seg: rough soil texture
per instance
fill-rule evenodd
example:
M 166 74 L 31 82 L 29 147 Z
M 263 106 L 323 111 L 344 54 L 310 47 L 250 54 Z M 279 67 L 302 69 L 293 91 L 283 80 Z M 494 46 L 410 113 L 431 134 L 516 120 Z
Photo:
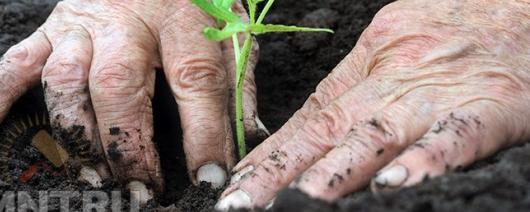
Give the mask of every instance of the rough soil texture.
M 279 129 L 303 103 L 316 86 L 351 49 L 360 34 L 370 21 L 375 13 L 391 0 L 300 0 L 296 1 L 278 1 L 266 22 L 335 28 L 336 33 L 332 35 L 320 34 L 277 34 L 264 36 L 258 39 L 261 46 L 261 58 L 256 71 L 259 96 L 259 110 L 261 118 L 271 131 Z M 278 198 L 272 211 L 482 211 L 529 211 L 530 202 L 530 145 L 524 145 L 503 152 L 466 170 L 427 181 L 421 185 L 392 193 L 375 195 L 367 191 L 361 191 L 344 198 L 337 203 L 332 205 L 311 199 L 295 190 L 284 190 Z M 155 140 L 159 148 L 167 183 L 166 193 L 159 196 L 159 203 L 153 203 L 147 210 L 163 205 L 167 211 L 209 211 L 220 191 L 213 191 L 204 184 L 197 187 L 191 186 L 186 173 L 179 126 L 176 106 L 163 79 L 159 74 L 154 104 L 155 122 Z M 83 190 L 87 189 L 86 185 L 76 183 L 60 170 L 39 172 L 27 183 L 19 183 L 19 176 L 34 163 L 45 160 L 36 150 L 28 146 L 32 135 L 37 129 L 30 129 L 18 138 L 7 159 L 0 152 L 1 164 L 8 164 L 8 172 L 12 182 L 0 181 L 0 190 L 37 190 L 48 189 Z M 43 22 L 57 0 L 0 0 L 0 55 L 9 47 L 25 37 Z M 0 141 L 4 143 L 5 130 L 10 124 L 31 113 L 44 111 L 44 106 L 41 89 L 35 89 L 16 104 L 7 120 L 2 125 Z M 104 191 L 120 189 L 119 183 L 107 182 Z M 79 204 L 79 200 L 74 200 L 72 205 Z

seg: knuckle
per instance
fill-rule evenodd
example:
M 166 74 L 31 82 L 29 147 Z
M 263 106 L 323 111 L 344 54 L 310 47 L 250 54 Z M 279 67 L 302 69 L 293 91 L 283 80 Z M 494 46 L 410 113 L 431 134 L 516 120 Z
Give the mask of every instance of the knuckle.
M 374 53 L 373 61 L 371 64 L 373 74 L 381 76 L 394 72 L 398 69 L 405 68 L 423 63 L 425 61 L 431 61 L 438 57 L 433 54 L 433 48 L 434 50 L 441 41 L 437 38 L 428 34 L 422 34 L 414 33 L 416 34 L 398 35 L 388 39 L 389 43 L 385 44 L 382 48 Z
M 123 171 L 128 171 L 127 169 L 132 167 L 139 168 L 148 168 L 148 162 L 149 158 L 145 157 L 138 157 L 138 154 L 151 155 L 154 153 L 152 148 L 150 144 L 146 144 L 133 140 L 126 143 L 116 142 L 112 142 L 109 144 L 107 144 L 106 153 L 108 156 L 109 161 L 113 163 L 118 168 L 123 169 Z M 135 172 L 134 169 L 130 171 Z
M 324 121 L 322 122 L 327 126 L 326 129 L 333 135 L 335 135 L 340 134 L 345 123 L 349 123 L 347 113 L 347 111 L 337 104 L 331 104 L 327 106 L 327 109 L 321 112 L 321 117 L 322 117 Z
M 431 133 L 438 134 L 444 132 L 448 132 L 471 142 L 481 140 L 476 136 L 479 136 L 483 133 L 477 133 L 485 127 L 479 116 L 457 112 L 451 112 L 444 118 L 438 121 L 431 129 Z
M 348 77 L 343 78 L 339 77 L 334 77 L 336 78 L 327 78 L 322 81 L 317 87 L 316 89 L 317 97 L 323 100 L 325 100 L 324 105 L 327 104 L 329 97 L 332 97 L 339 96 L 340 92 L 345 90 L 349 88 L 352 83 L 346 82 L 346 81 Z
M 309 111 L 319 111 L 325 107 L 327 105 L 326 96 L 324 93 L 320 92 L 315 92 L 309 96 L 306 102 L 306 105 L 309 109 Z
M 140 88 L 143 83 L 142 77 L 136 77 L 135 71 L 130 65 L 123 63 L 109 63 L 96 68 L 94 75 L 93 80 L 91 80 L 91 87 L 97 92 L 105 92 L 109 90 L 118 89 L 118 90 L 126 88 Z
M 359 134 L 351 133 L 346 136 L 346 142 L 342 142 L 341 144 L 337 145 L 337 148 L 344 149 L 353 154 L 348 156 L 351 162 L 354 158 L 351 156 L 354 154 L 358 157 L 364 157 L 366 152 L 370 152 L 365 149 L 371 148 L 375 149 L 377 148 L 373 148 L 373 144 L 369 142 L 364 139 L 359 139 L 361 138 L 357 135 Z
M 263 180 L 260 181 L 262 182 L 266 182 L 263 184 L 268 185 L 281 185 L 285 184 L 284 180 L 283 180 L 285 176 L 282 174 L 281 169 L 277 168 L 275 164 L 271 164 L 270 162 L 266 162 L 261 165 L 261 167 L 265 173 L 261 173 L 263 174 L 256 176 Z M 260 172 L 256 172 L 257 175 Z
M 29 50 L 29 49 L 26 43 L 28 41 L 24 41 L 10 48 L 6 53 L 4 57 L 9 63 L 14 63 L 20 66 L 27 67 L 31 67 L 36 65 L 39 64 L 39 58 L 36 54 Z
M 193 96 L 201 95 L 210 96 L 222 95 L 226 93 L 227 85 L 227 75 L 220 62 L 212 59 L 206 58 L 195 57 L 193 58 L 187 59 L 182 62 L 172 69 L 171 78 L 170 80 L 174 91 L 176 92 L 177 97 L 182 98 L 184 93 L 189 94 L 193 93 Z
M 320 143 L 327 143 L 326 147 L 327 146 L 331 147 L 332 146 L 331 142 L 320 142 L 323 141 L 328 141 L 329 139 L 332 135 L 333 128 L 336 122 L 335 117 L 328 113 L 319 113 L 319 119 L 323 121 L 321 122 L 308 122 L 308 125 L 303 128 L 302 132 L 308 137 L 313 139 L 308 140 L 313 142 L 309 142 L 316 146 L 321 145 Z
M 42 80 L 46 82 L 51 87 L 64 85 L 65 84 L 70 84 L 74 86 L 84 85 L 87 83 L 88 75 L 88 68 L 84 67 L 85 61 L 82 56 L 70 55 L 64 55 L 59 58 L 55 59 L 51 58 L 46 65 L 43 71 Z
M 259 168 L 251 177 L 251 181 L 255 181 L 252 178 L 258 178 L 258 181 L 266 184 L 264 185 L 283 185 L 287 183 L 288 174 L 287 169 L 287 159 L 284 153 L 277 151 L 272 151 L 268 156 L 267 160 L 265 160 L 261 163 Z
M 187 146 L 190 152 L 194 152 L 206 150 L 210 150 L 213 152 L 218 152 L 224 144 L 226 136 L 227 136 L 224 128 L 218 124 L 214 126 L 211 119 L 201 118 L 195 118 L 193 123 L 185 125 L 185 130 L 186 132 L 184 136 L 188 138 L 193 136 L 195 138 L 193 143 Z M 198 132 L 204 132 L 202 133 L 196 133 Z
M 342 130 L 342 129 L 347 121 L 344 120 L 345 116 L 345 112 L 339 106 L 335 105 L 331 105 L 325 110 L 321 111 L 316 114 L 316 119 L 310 121 L 302 130 L 308 137 L 313 146 L 318 147 L 325 149 L 333 148 L 339 140 Z
M 388 148 L 405 146 L 406 139 L 404 138 L 405 134 L 394 122 L 389 119 L 385 117 L 377 118 L 374 117 L 365 121 L 361 121 L 359 124 L 359 128 L 354 127 L 351 131 L 361 139 L 359 140 L 367 141 L 380 148 Z

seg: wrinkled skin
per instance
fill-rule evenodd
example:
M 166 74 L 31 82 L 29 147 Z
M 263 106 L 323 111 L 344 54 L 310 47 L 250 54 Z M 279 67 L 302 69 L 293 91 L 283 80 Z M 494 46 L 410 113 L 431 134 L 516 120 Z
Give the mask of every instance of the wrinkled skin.
M 66 143 L 72 141 L 65 132 L 82 127 L 82 136 L 75 141 L 90 146 L 90 156 L 105 160 L 87 160 L 80 158 L 70 163 L 92 167 L 104 178 L 112 175 L 125 182 L 140 181 L 159 191 L 163 189 L 163 179 L 157 152 L 152 141 L 153 135 L 152 99 L 154 95 L 155 69 L 162 67 L 178 104 L 184 136 L 184 144 L 190 176 L 197 183 L 196 171 L 205 164 L 215 164 L 225 171 L 229 170 L 235 165 L 234 146 L 232 140 L 231 123 L 234 105 L 229 92 L 233 90 L 235 67 L 231 42 L 219 43 L 206 40 L 202 35 L 202 28 L 216 25 L 216 21 L 185 0 L 115 1 L 95 0 L 67 0 L 59 3 L 45 23 L 28 38 L 8 50 L 0 62 L 0 121 L 5 117 L 14 101 L 40 80 L 45 88 L 45 97 L 55 134 L 74 158 L 79 153 L 72 150 Z M 250 73 L 246 77 L 245 98 L 245 123 L 248 137 L 256 136 L 261 133 L 257 126 L 254 74 Z M 251 58 L 251 70 L 257 59 L 256 48 Z M 237 4 L 233 9 L 243 15 L 244 9 Z
M 232 184 L 224 193 L 216 208 L 267 206 L 279 190 L 288 186 L 299 189 L 313 197 L 331 201 L 371 183 L 372 190 L 379 192 L 417 184 L 426 179 L 459 169 L 491 155 L 499 150 L 530 138 L 530 32 L 530 0 L 501 1 L 473 0 L 465 1 L 401 0 L 388 5 L 379 12 L 361 37 L 352 51 L 317 88 L 304 105 L 282 128 L 259 146 L 236 166 Z

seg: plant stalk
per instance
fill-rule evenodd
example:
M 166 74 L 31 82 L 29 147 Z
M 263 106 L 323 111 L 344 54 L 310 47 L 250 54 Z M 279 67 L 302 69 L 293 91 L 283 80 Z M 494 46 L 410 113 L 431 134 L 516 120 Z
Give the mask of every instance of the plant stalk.
M 312 28 L 271 24 L 261 24 L 275 1 L 276 0 L 267 0 L 266 4 L 258 17 L 256 15 L 257 4 L 266 0 L 247 0 L 249 15 L 249 23 L 244 23 L 239 16 L 232 11 L 231 7 L 235 0 L 192 0 L 192 2 L 204 11 L 218 20 L 220 25 L 224 24 L 224 28 L 220 30 L 216 28 L 208 27 L 204 29 L 204 33 L 205 37 L 211 40 L 218 41 L 224 40 L 230 37 L 232 38 L 234 50 L 234 57 L 236 64 L 236 84 L 235 92 L 236 138 L 238 147 L 238 151 L 240 159 L 246 156 L 247 152 L 245 138 L 243 102 L 243 92 L 246 73 L 249 59 L 253 43 L 253 35 L 263 34 L 271 32 L 328 32 L 333 33 L 331 29 Z M 245 40 L 242 47 L 239 46 L 238 33 L 243 33 Z
M 256 24 L 261 24 L 263 21 L 269 10 L 273 4 L 275 0 L 268 0 L 268 1 L 265 6 L 261 12 L 261 14 L 259 16 L 257 22 L 256 20 Z
M 252 45 L 252 35 L 249 33 L 245 33 L 245 41 L 242 49 L 241 54 L 238 58 L 236 74 L 236 87 L 235 91 L 236 101 L 236 136 L 238 147 L 239 158 L 241 159 L 245 157 L 247 153 L 245 139 L 244 123 L 243 110 L 243 94 L 244 84 L 248 62 Z
M 236 69 L 237 67 L 237 63 L 239 63 L 240 49 L 239 43 L 239 39 L 237 34 L 233 34 L 235 35 L 232 35 L 232 39 L 234 52 L 234 57 L 236 64 Z

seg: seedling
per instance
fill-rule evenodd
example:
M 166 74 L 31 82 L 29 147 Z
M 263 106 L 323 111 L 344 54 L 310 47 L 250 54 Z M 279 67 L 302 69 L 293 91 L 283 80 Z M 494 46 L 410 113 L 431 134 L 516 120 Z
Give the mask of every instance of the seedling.
M 205 37 L 210 40 L 219 42 L 231 38 L 233 43 L 235 61 L 236 63 L 236 74 L 235 103 L 236 107 L 235 111 L 236 115 L 236 135 L 239 157 L 242 158 L 247 154 L 246 149 L 243 119 L 243 89 L 245 76 L 251 49 L 253 44 L 252 40 L 253 36 L 267 33 L 278 32 L 324 32 L 333 33 L 331 29 L 317 28 L 313 28 L 272 24 L 264 24 L 262 23 L 269 10 L 273 4 L 275 0 L 268 0 L 256 20 L 257 10 L 257 4 L 265 0 L 247 0 L 249 15 L 249 23 L 243 22 L 241 18 L 231 10 L 235 0 L 192 0 L 193 3 L 211 16 L 216 18 L 220 26 L 224 26 L 221 30 L 213 27 L 206 27 L 203 32 Z M 242 48 L 239 46 L 238 34 L 243 34 L 245 38 Z

